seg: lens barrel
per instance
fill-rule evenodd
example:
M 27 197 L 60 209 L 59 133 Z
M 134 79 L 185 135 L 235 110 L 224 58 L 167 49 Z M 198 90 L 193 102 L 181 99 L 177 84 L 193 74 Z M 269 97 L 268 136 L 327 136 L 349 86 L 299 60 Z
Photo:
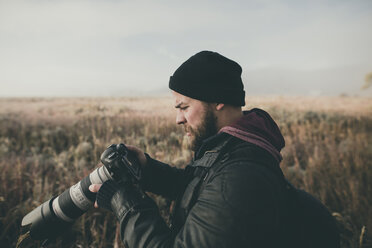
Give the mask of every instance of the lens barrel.
M 68 226 L 70 225 L 79 217 L 92 207 L 96 197 L 95 193 L 89 191 L 89 186 L 92 184 L 101 184 L 112 178 L 112 177 L 104 165 L 96 169 L 88 176 L 84 178 L 79 182 L 68 189 L 58 196 L 48 200 L 25 216 L 22 221 L 22 226 L 29 226 L 30 235 L 33 240 L 40 240 L 55 237 Z
M 102 184 L 108 180 L 113 180 L 119 183 L 133 182 L 138 182 L 141 177 L 140 165 L 136 156 L 130 153 L 124 144 L 112 144 L 101 154 L 101 162 L 105 165 L 96 169 L 76 184 L 71 187 L 58 196 L 47 201 L 26 215 L 22 221 L 22 226 L 29 230 L 31 238 L 35 240 L 39 240 L 55 238 L 79 217 L 92 207 L 96 197 L 96 193 L 89 191 L 90 184 Z

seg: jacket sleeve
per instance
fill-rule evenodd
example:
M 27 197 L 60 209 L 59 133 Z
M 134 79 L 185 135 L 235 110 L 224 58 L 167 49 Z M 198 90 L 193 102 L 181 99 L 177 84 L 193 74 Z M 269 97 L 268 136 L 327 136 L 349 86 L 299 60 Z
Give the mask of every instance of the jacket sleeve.
M 182 229 L 177 233 L 173 233 L 162 219 L 154 202 L 144 194 L 134 189 L 126 189 L 122 188 L 115 193 L 111 201 L 112 209 L 120 222 L 122 239 L 127 248 L 136 247 L 222 247 L 270 247 L 267 243 L 272 241 L 272 233 L 274 228 L 272 224 L 275 217 L 275 208 L 273 186 L 261 172 L 243 164 L 239 163 L 228 167 L 213 177 L 206 185 L 190 212 Z
M 147 191 L 160 195 L 175 201 L 175 197 L 181 193 L 182 193 L 192 175 L 188 168 L 184 169 L 180 169 L 161 162 L 151 158 L 147 153 L 146 156 L 148 161 L 146 166 L 142 172 L 142 178 L 140 183 L 141 187 L 144 191 Z

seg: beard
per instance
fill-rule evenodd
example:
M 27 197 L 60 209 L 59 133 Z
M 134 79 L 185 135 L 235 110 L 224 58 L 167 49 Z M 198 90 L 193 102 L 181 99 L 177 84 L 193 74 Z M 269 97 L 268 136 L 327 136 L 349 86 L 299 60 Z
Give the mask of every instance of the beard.
M 214 113 L 212 109 L 206 103 L 205 108 L 205 109 L 200 125 L 195 128 L 187 127 L 185 125 L 185 130 L 190 132 L 192 138 L 190 138 L 189 146 L 191 150 L 195 152 L 199 150 L 199 149 L 203 143 L 204 140 L 218 133 L 217 126 L 217 118 Z

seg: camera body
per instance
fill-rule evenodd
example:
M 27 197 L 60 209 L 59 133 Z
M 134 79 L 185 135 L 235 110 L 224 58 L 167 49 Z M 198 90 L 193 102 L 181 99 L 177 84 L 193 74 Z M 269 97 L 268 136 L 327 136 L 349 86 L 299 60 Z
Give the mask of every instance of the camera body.
M 128 182 L 135 183 L 139 181 L 141 176 L 141 172 L 138 160 L 132 153 L 130 153 L 124 144 L 120 143 L 121 144 L 112 144 L 102 153 L 101 157 L 101 161 L 104 165 L 109 173 L 112 179 L 119 184 Z
M 35 240 L 41 240 L 54 238 L 67 228 L 79 217 L 92 207 L 96 198 L 96 193 L 89 191 L 90 184 L 101 184 L 108 180 L 113 180 L 120 184 L 131 183 L 135 183 L 139 181 L 141 177 L 140 165 L 136 157 L 127 149 L 125 145 L 121 144 L 112 144 L 102 153 L 101 158 L 103 166 L 96 169 L 76 184 L 71 187 L 58 196 L 54 197 L 40 205 L 25 216 L 22 221 L 22 227 L 27 227 L 30 233 L 31 238 Z

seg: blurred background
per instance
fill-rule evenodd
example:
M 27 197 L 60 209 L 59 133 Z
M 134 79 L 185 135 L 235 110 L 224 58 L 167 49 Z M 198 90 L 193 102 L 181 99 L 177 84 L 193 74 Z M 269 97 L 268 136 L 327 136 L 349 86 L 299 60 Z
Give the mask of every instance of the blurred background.
M 368 0 L 349 1 L 345 0 L 309 1 L 279 0 L 219 1 L 175 1 L 61 0 L 57 1 L 37 0 L 12 1 L 0 0 L 0 96 L 115 96 L 168 94 L 167 85 L 169 77 L 179 65 L 192 55 L 202 50 L 216 51 L 240 63 L 243 68 L 243 78 L 248 94 L 323 95 L 354 95 L 371 96 L 372 91 L 361 91 L 367 74 L 372 72 L 372 2 Z
M 52 197 L 60 194 L 99 166 L 100 155 L 109 144 L 122 142 L 140 147 L 154 158 L 181 168 L 189 162 L 193 154 L 187 149 L 183 130 L 175 124 L 175 112 L 168 88 L 169 77 L 183 61 L 201 50 L 216 51 L 238 62 L 243 68 L 243 79 L 247 96 L 245 109 L 259 107 L 269 112 L 278 124 L 286 142 L 281 167 L 285 175 L 294 185 L 311 193 L 325 204 L 336 219 L 340 230 L 342 248 L 372 248 L 372 24 L 372 1 L 368 0 L 312 0 L 180 1 L 74 0 L 0 0 L 0 247 L 15 247 L 21 234 L 27 233 L 27 228 L 21 228 L 21 220 L 27 213 Z M 123 247 L 115 217 L 107 211 L 92 209 L 81 217 L 60 237 L 50 243 L 47 247 Z M 168 222 L 171 202 L 163 197 L 149 194 L 157 204 L 164 219 Z M 21 247 L 38 247 L 42 242 L 32 240 L 22 235 Z

